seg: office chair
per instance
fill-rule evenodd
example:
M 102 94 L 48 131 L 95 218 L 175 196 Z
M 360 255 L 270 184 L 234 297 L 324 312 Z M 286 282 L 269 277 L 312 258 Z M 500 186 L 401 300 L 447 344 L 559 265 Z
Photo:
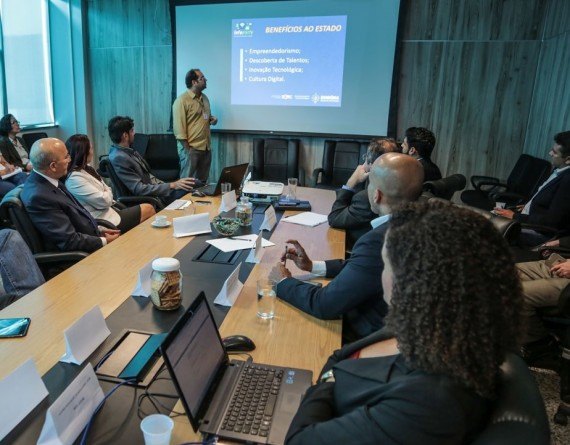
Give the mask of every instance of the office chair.
M 32 146 L 34 142 L 40 139 L 48 137 L 47 133 L 43 132 L 31 132 L 27 133 L 22 133 L 21 136 L 25 143 L 28 149 L 29 150 Z
M 361 163 L 363 155 L 367 153 L 368 144 L 355 141 L 345 141 L 325 140 L 323 154 L 322 167 L 314 170 L 312 174 L 311 183 L 312 187 L 332 189 L 338 188 L 345 184 L 357 166 Z
M 471 182 L 475 190 L 470 190 L 464 191 L 461 195 L 461 201 L 469 206 L 476 207 L 486 210 L 492 210 L 496 202 L 504 202 L 509 206 L 514 206 L 527 202 L 549 175 L 552 169 L 550 162 L 526 154 L 522 154 L 517 161 L 510 174 L 506 182 L 502 182 L 497 178 L 486 176 L 471 176 Z
M 252 179 L 255 180 L 280 182 L 287 184 L 289 178 L 298 178 L 300 186 L 305 183 L 304 172 L 299 167 L 298 161 L 299 157 L 299 147 L 300 143 L 299 139 L 253 138 L 253 162 Z
M 466 179 L 464 175 L 459 174 L 455 174 L 435 181 L 428 181 L 423 184 L 423 192 L 431 193 L 435 197 L 450 200 L 456 191 L 460 191 L 464 189 L 466 184 Z
M 154 206 L 155 210 L 158 211 L 163 209 L 164 205 L 158 197 L 146 196 L 134 196 L 129 189 L 125 186 L 116 173 L 107 155 L 104 155 L 99 158 L 99 164 L 98 173 L 103 177 L 110 179 L 114 197 L 121 204 L 128 206 L 138 205 L 142 203 L 148 203 Z
M 165 182 L 171 182 L 179 179 L 180 167 L 180 163 L 176 140 L 173 134 L 146 134 L 136 133 L 134 137 L 133 148 L 146 160 L 150 167 L 153 175 Z

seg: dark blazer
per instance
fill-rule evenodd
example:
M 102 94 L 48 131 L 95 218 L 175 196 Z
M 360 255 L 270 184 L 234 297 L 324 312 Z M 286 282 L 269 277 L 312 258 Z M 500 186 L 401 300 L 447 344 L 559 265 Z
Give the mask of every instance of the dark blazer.
M 558 230 L 564 234 L 570 233 L 570 169 L 567 169 L 543 187 L 532 200 L 528 215 L 524 215 L 520 213 L 515 213 L 514 218 L 520 222 L 525 223 L 541 225 L 553 228 Z
M 422 165 L 424 169 L 424 182 L 428 181 L 432 181 L 442 179 L 442 175 L 438 166 L 429 158 L 420 158 L 419 161 Z
M 141 156 L 132 149 L 112 145 L 109 154 L 109 159 L 116 173 L 125 186 L 136 196 L 149 196 L 168 197 L 170 193 L 170 185 L 161 181 L 153 176 Z
M 454 444 L 465 443 L 483 429 L 491 407 L 490 402 L 445 376 L 430 374 L 411 368 L 400 354 L 392 356 L 360 359 L 349 359 L 350 355 L 366 346 L 391 337 L 388 332 L 380 331 L 334 352 L 323 371 L 333 368 L 335 382 L 318 383 L 308 390 L 290 426 L 285 443 L 290 445 L 303 444 L 317 445 L 334 443 L 339 444 Z
M 16 149 L 10 140 L 8 136 L 0 136 L 0 151 L 5 160 L 9 163 L 15 166 L 25 169 L 24 165 L 21 158 Z M 21 143 L 25 150 L 29 153 L 29 150 L 24 141 L 19 137 L 16 139 Z
M 345 341 L 352 341 L 364 337 L 384 326 L 384 318 L 387 312 L 387 305 L 384 301 L 381 280 L 383 265 L 381 254 L 384 236 L 389 224 L 383 224 L 360 238 L 354 246 L 351 256 L 348 260 L 334 260 L 326 261 L 327 271 L 327 277 L 335 277 L 328 285 L 321 288 L 293 278 L 286 278 L 277 285 L 277 296 L 303 311 L 320 319 L 334 319 L 343 316 L 343 337 Z
M 76 200 L 71 198 L 33 170 L 25 184 L 21 194 L 22 201 L 34 225 L 41 235 L 48 246 L 54 246 L 63 251 L 80 250 L 78 251 L 93 252 L 103 246 L 99 231 L 93 224 L 88 212 Z
M 356 193 L 350 190 L 341 189 L 336 191 L 336 199 L 328 216 L 328 222 L 331 227 L 346 230 L 347 242 L 349 249 L 363 235 L 371 230 L 370 222 L 378 216 L 371 209 L 369 200 L 367 190 L 363 190 Z

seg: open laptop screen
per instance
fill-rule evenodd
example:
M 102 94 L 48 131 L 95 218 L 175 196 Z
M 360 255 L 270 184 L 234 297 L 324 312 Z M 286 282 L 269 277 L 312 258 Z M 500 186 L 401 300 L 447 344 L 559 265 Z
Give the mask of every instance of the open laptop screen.
M 227 357 L 205 299 L 200 296 L 198 305 L 193 312 L 189 310 L 176 325 L 163 344 L 163 354 L 170 366 L 170 371 L 187 405 L 190 415 L 194 419 L 199 415 L 204 401 L 213 382 L 216 378 Z

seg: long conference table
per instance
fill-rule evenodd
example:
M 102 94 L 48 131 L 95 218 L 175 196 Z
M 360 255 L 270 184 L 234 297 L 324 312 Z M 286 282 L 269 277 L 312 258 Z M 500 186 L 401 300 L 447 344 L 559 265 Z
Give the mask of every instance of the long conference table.
M 41 376 L 55 366 L 65 351 L 63 331 L 97 304 L 107 318 L 130 298 L 138 278 L 138 271 L 155 257 L 173 257 L 188 245 L 195 237 L 174 238 L 172 227 L 164 229 L 153 228 L 148 220 L 65 271 L 0 312 L 0 318 L 30 317 L 32 321 L 26 338 L 0 340 L 0 379 L 4 378 L 28 359 L 32 357 Z M 287 239 L 298 239 L 313 259 L 343 258 L 345 250 L 345 231 L 332 229 L 325 223 L 313 228 L 279 221 L 270 238 L 277 246 L 264 249 L 262 261 L 253 267 L 238 298 L 223 320 L 219 330 L 222 337 L 240 333 L 254 340 L 256 348 L 251 354 L 255 362 L 294 367 L 312 370 L 315 379 L 329 355 L 341 345 L 341 324 L 339 320 L 325 321 L 314 318 L 277 299 L 275 319 L 268 321 L 260 320 L 256 314 L 256 280 L 268 275 L 271 268 L 280 260 Z M 334 199 L 334 191 L 298 187 L 298 198 L 311 201 L 313 212 L 328 214 Z M 186 418 L 182 416 L 175 418 L 175 428 L 171 443 L 176 444 L 196 438 Z M 209 213 L 211 219 L 218 214 L 220 198 L 207 197 L 211 204 L 190 206 L 197 213 Z M 159 213 L 171 218 L 190 214 L 179 210 L 164 210 Z M 288 261 L 288 267 L 294 275 L 303 273 Z M 179 402 L 174 411 L 183 410 Z M 296 213 L 288 211 L 285 216 Z

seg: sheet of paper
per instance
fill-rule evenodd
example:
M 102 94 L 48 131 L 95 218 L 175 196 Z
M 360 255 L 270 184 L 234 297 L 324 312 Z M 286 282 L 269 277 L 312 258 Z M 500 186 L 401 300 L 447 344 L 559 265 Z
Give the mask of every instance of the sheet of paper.
M 44 383 L 39 375 L 32 359 L 29 359 L 0 381 L 0 392 L 1 396 L 0 409 L 0 441 L 15 427 L 48 395 L 48 391 Z
M 90 362 L 49 408 L 46 414 L 46 418 L 37 445 L 72 445 L 87 424 L 93 413 L 104 397 L 103 392 Z
M 237 207 L 237 199 L 236 195 L 235 190 L 231 190 L 231 191 L 223 194 L 222 196 L 220 205 L 219 210 L 220 213 L 229 211 Z
M 165 206 L 165 210 L 181 210 L 185 209 L 191 205 L 192 201 L 190 200 L 178 199 L 169 204 L 166 208 Z
M 208 212 L 199 214 L 192 215 L 175 218 L 173 218 L 174 234 L 176 238 L 201 234 L 207 233 L 211 233 L 211 229 Z
M 110 331 L 107 326 L 101 310 L 99 306 L 95 306 L 72 325 L 64 331 L 64 336 L 66 344 L 66 352 L 59 361 L 66 363 L 82 364 L 97 347 L 110 335 Z
M 0 177 L 4 180 L 9 178 L 17 174 L 22 172 L 22 169 L 19 167 L 17 167 L 10 173 L 0 175 L 2 176 Z M 2 168 L 3 166 L 0 165 Z M 4 169 L 5 168 L 1 169 L 4 170 Z
M 239 273 L 241 264 L 238 264 L 235 270 L 230 275 L 224 283 L 221 290 L 217 296 L 214 301 L 215 304 L 231 307 L 236 300 L 243 287 L 243 283 L 239 282 Z
M 271 231 L 277 222 L 275 210 L 273 206 L 269 205 L 264 214 L 264 219 L 260 227 L 260 230 L 266 230 Z
M 231 252 L 239 250 L 251 249 L 255 244 L 259 235 L 251 234 L 249 235 L 241 235 L 233 237 L 215 239 L 211 240 L 207 240 L 206 243 L 210 244 L 215 247 L 224 252 Z M 262 247 L 268 247 L 276 245 L 268 240 L 262 238 Z
M 154 259 L 149 262 L 139 271 L 138 276 L 138 280 L 135 288 L 131 295 L 136 296 L 146 297 L 150 297 L 151 291 L 151 285 L 152 263 Z
M 314 227 L 327 221 L 328 217 L 324 215 L 311 212 L 303 212 L 293 216 L 282 218 L 281 221 L 312 227 Z
M 260 262 L 263 255 L 264 251 L 262 244 L 264 240 L 262 236 L 262 230 L 261 230 L 259 235 L 256 240 L 254 248 L 252 248 L 246 260 L 247 263 L 252 263 L 257 264 Z

